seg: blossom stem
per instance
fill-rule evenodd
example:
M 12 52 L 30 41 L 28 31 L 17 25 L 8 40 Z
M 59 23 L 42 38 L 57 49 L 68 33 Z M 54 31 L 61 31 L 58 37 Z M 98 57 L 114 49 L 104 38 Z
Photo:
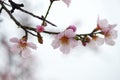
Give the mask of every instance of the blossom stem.
M 47 11 L 43 19 L 43 23 L 41 24 L 44 24 L 48 15 L 52 5 L 54 1 L 51 1 Z

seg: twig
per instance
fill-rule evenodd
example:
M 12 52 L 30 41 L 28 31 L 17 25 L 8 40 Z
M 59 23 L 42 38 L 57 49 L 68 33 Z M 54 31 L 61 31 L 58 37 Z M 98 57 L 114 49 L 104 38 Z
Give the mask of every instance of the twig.
M 20 11 L 30 15 L 33 17 L 37 18 L 44 21 L 45 20 L 45 21 L 53 26 L 57 27 L 57 25 L 56 25 L 51 22 L 47 20 L 34 14 L 33 13 L 21 8 L 17 9 L 20 10 Z M 4 2 L 3 1 L 4 4 L 10 7 L 12 7 L 10 5 Z
M 37 36 L 31 32 L 26 30 L 26 29 L 31 30 L 35 32 L 36 32 L 35 28 L 30 27 L 26 26 L 24 26 L 18 21 L 16 19 L 11 13 L 0 0 L 0 3 L 5 11 L 7 12 L 10 17 L 16 24 L 17 25 L 23 29 L 25 31 L 26 31 L 34 36 Z M 57 32 L 43 31 L 45 32 L 43 33 L 52 34 L 58 34 L 58 32 Z

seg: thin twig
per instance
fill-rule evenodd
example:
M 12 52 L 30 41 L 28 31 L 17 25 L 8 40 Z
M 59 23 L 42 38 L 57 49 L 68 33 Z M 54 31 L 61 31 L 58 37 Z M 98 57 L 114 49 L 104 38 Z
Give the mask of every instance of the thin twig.
M 51 22 L 47 20 L 34 14 L 33 13 L 21 8 L 17 9 L 20 10 L 20 11 L 30 15 L 34 17 L 44 21 L 45 20 L 45 21 L 53 26 L 57 27 L 57 25 L 56 25 Z M 12 7 L 10 5 L 4 2 L 3 1 L 4 4 L 10 7 Z
M 26 29 L 31 30 L 36 32 L 35 28 L 30 27 L 26 26 L 24 26 L 18 21 L 16 19 L 5 6 L 1 1 L 0 3 L 5 11 L 6 11 L 11 18 L 16 24 L 17 25 L 22 28 L 22 29 L 26 31 L 26 30 Z M 60 32 L 56 32 L 44 31 L 44 33 L 51 34 L 58 34 Z M 28 32 L 33 35 L 35 36 L 37 36 L 32 33 L 28 31 L 26 32 Z

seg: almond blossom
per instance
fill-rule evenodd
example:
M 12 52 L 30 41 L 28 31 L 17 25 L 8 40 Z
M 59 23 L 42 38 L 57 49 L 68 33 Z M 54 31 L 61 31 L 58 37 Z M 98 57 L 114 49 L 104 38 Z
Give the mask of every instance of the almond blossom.
M 88 46 L 93 48 L 99 46 L 101 46 L 104 42 L 104 38 L 99 37 L 97 36 L 93 36 L 89 43 L 88 42 Z
M 61 0 L 66 4 L 69 8 L 69 6 L 71 2 L 71 0 Z
M 114 45 L 116 43 L 112 40 L 115 39 L 117 38 L 117 31 L 113 29 L 116 27 L 116 24 L 111 25 L 107 23 L 109 22 L 105 19 L 101 20 L 100 21 L 98 17 L 97 28 L 97 29 L 102 31 L 102 32 L 105 37 L 105 39 L 104 39 L 107 44 L 110 45 Z
M 112 30 L 114 29 L 116 25 L 108 25 L 108 28 L 104 28 L 104 32 L 103 33 L 105 36 L 105 42 L 110 45 L 114 45 L 116 43 L 112 40 L 115 39 L 117 38 L 117 31 L 116 30 Z
M 60 51 L 62 51 L 64 53 L 69 53 L 71 48 L 73 48 L 77 46 L 78 45 L 78 41 L 74 39 L 75 35 L 76 35 L 74 31 L 72 30 L 74 29 L 66 29 L 66 30 L 62 32 L 55 36 L 55 41 L 54 39 L 51 45 L 53 46 L 54 50 L 55 49 L 59 47 L 60 47 Z
M 30 42 L 27 42 L 26 39 L 22 38 L 23 39 L 19 39 L 15 37 L 13 38 L 11 38 L 10 41 L 14 43 L 15 43 L 11 48 L 10 50 L 15 53 L 20 53 L 22 57 L 26 58 L 26 57 L 30 56 L 31 50 L 28 48 L 36 49 L 37 47 L 34 43 Z

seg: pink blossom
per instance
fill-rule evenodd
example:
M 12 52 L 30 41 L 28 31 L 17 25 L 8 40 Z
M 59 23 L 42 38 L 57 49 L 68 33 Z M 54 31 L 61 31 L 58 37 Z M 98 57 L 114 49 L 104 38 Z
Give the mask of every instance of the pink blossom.
M 28 42 L 22 38 L 23 39 L 19 39 L 15 37 L 13 38 L 11 38 L 10 41 L 14 43 L 15 43 L 11 48 L 10 50 L 15 53 L 19 53 L 23 56 L 21 57 L 25 57 L 24 58 L 29 56 L 31 52 L 32 51 L 28 48 L 36 49 L 37 47 L 34 43 L 30 42 Z
M 73 48 L 78 45 L 78 40 L 77 42 L 74 38 L 76 34 L 74 33 L 72 29 L 66 29 L 66 30 L 62 32 L 57 35 L 56 34 L 55 41 L 54 39 L 51 45 L 53 46 L 54 50 L 55 49 L 59 47 L 60 47 L 60 51 L 62 51 L 64 53 L 69 53 L 71 48 Z
M 116 24 L 111 25 L 107 23 L 109 22 L 105 19 L 101 20 L 100 21 L 98 17 L 97 28 L 97 29 L 102 31 L 102 32 L 105 37 L 105 39 L 104 39 L 107 44 L 110 45 L 114 45 L 116 43 L 112 40 L 115 39 L 117 38 L 117 31 L 113 29 L 116 27 Z
M 43 32 L 44 30 L 44 26 L 38 25 L 37 24 L 36 31 L 37 32 Z
M 66 4 L 69 8 L 69 6 L 71 2 L 71 0 L 61 0 Z
M 72 29 L 74 33 L 76 30 L 76 26 L 72 25 L 71 25 L 66 29 Z
M 106 19 L 100 20 L 98 16 L 97 23 L 97 28 L 100 29 L 104 28 L 108 26 L 108 21 Z
M 104 42 L 104 38 L 98 37 L 99 36 L 96 36 L 92 37 L 92 38 L 89 43 L 88 46 L 93 48 L 94 47 L 101 46 Z
M 104 32 L 105 38 L 105 42 L 110 45 L 114 45 L 116 43 L 112 40 L 115 39 L 117 38 L 117 31 L 115 30 L 113 30 L 115 25 L 109 25 L 108 28 L 105 28 L 103 34 Z

